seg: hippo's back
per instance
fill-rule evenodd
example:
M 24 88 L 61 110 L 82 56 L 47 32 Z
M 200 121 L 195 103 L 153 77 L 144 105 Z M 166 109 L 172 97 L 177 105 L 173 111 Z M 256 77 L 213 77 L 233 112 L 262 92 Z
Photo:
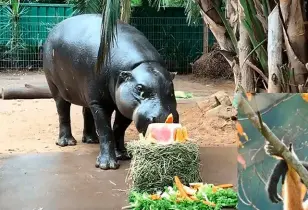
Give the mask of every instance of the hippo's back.
M 73 16 L 57 24 L 50 32 L 44 46 L 44 66 L 48 67 L 52 65 L 53 56 L 57 61 L 57 65 L 68 65 L 71 69 L 85 71 L 93 70 L 97 57 L 100 41 L 101 25 L 102 19 L 101 15 L 91 14 L 85 14 L 83 15 Z M 150 43 L 143 34 L 134 27 L 128 24 L 122 22 L 118 22 L 117 27 L 118 34 L 117 39 L 117 43 L 111 51 L 112 57 L 112 62 L 119 66 L 119 62 L 124 68 L 144 60 L 161 60 L 159 53 L 157 51 Z M 61 60 L 66 62 L 62 63 L 61 64 Z
M 100 88 L 107 88 L 110 77 L 115 77 L 115 73 L 110 73 L 110 71 L 116 72 L 126 70 L 131 70 L 132 66 L 143 61 L 149 60 L 163 62 L 158 52 L 150 43 L 143 34 L 134 27 L 122 22 L 118 22 L 117 27 L 117 44 L 111 49 L 112 61 L 111 67 L 108 71 L 102 70 L 102 76 L 98 79 L 92 74 L 94 70 L 100 43 L 100 38 L 102 18 L 101 15 L 91 14 L 86 14 L 71 17 L 59 23 L 50 31 L 43 48 L 43 65 L 47 80 L 52 82 L 60 92 L 63 98 L 76 104 L 84 104 L 87 89 L 90 85 L 92 87 L 98 84 L 88 84 L 91 83 L 100 83 Z

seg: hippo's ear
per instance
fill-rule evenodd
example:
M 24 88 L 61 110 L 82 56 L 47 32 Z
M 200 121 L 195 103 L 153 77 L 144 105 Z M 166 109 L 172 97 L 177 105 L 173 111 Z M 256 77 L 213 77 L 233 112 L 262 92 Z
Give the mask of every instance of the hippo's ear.
M 177 72 L 169 72 L 172 80 L 174 80 L 174 79 L 177 74 Z
M 129 71 L 122 71 L 119 75 L 119 80 L 118 80 L 120 83 L 129 79 L 132 77 L 132 73 Z

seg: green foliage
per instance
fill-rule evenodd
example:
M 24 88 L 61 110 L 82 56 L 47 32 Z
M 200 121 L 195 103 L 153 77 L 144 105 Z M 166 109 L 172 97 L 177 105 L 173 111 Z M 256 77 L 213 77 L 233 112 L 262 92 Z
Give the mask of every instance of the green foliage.
M 194 2 L 190 0 L 188 0 L 186 4 L 185 5 L 185 13 L 187 17 L 187 21 L 189 25 L 194 24 L 196 24 L 200 17 L 200 7 Z
M 208 198 L 210 202 L 212 202 L 216 204 L 216 206 L 215 210 L 218 209 L 220 209 L 224 207 L 235 207 L 237 204 L 238 200 L 237 193 L 232 189 L 219 189 L 215 192 L 214 193 L 212 189 L 213 185 L 209 184 L 202 186 L 199 190 L 197 194 L 197 197 L 200 199 L 204 198 L 204 194 Z
M 20 3 L 39 3 L 54 4 L 66 4 L 67 2 L 67 0 L 21 0 Z
M 103 20 L 102 25 L 104 26 L 102 29 L 101 41 L 98 54 L 98 59 L 96 67 L 96 73 L 99 73 L 100 71 L 101 64 L 107 65 L 110 60 L 110 56 L 109 52 L 112 47 L 116 42 L 117 29 L 116 26 L 118 17 L 119 19 L 120 7 L 120 1 L 108 0 L 104 0 L 102 6 L 103 16 Z M 125 0 L 128 1 L 130 0 Z
M 0 28 L 0 31 L 4 33 L 4 32 L 8 31 L 12 34 L 9 40 L 6 44 L 6 46 L 7 50 L 5 51 L 4 56 L 6 56 L 10 59 L 19 61 L 21 56 L 23 55 L 22 51 L 26 49 L 26 47 L 24 43 L 21 31 L 20 17 L 26 13 L 25 9 L 20 7 L 20 3 L 19 0 L 11 0 L 9 4 L 6 5 L 8 6 L 3 7 L 2 10 L 4 17 L 7 21 L 7 24 L 6 24 Z M 14 64 L 17 65 L 19 64 Z
M 104 0 L 69 0 L 68 3 L 70 3 L 74 5 L 73 8 L 75 13 L 79 14 L 92 13 L 101 13 L 102 9 L 102 7 Z
M 131 5 L 134 6 L 140 6 L 142 2 L 141 0 L 131 0 Z
M 244 10 L 245 17 L 244 18 L 243 23 L 245 27 L 248 32 L 251 42 L 257 55 L 257 57 L 264 72 L 268 72 L 267 59 L 267 51 L 263 44 L 260 45 L 261 42 L 267 38 L 266 34 L 261 23 L 257 17 L 257 14 L 254 3 L 252 0 L 240 0 L 240 2 Z M 265 9 L 266 14 L 268 13 L 268 9 Z M 263 7 L 267 8 L 266 6 Z
M 162 199 L 156 200 L 152 200 L 149 194 L 145 193 L 140 193 L 135 191 L 131 191 L 129 195 L 129 201 L 131 209 L 136 210 L 146 210 L 150 209 L 161 210 L 219 210 L 225 207 L 229 207 L 234 208 L 237 206 L 238 200 L 237 194 L 234 190 L 230 189 L 218 189 L 218 191 L 214 193 L 212 189 L 213 185 L 207 184 L 201 187 L 197 193 L 197 198 L 200 200 L 198 201 L 181 200 L 180 202 L 177 202 L 177 190 L 175 186 L 166 188 L 162 195 L 166 195 Z M 206 196 L 209 201 L 214 203 L 217 205 L 214 207 L 210 206 L 203 203 L 202 201 L 205 197 Z

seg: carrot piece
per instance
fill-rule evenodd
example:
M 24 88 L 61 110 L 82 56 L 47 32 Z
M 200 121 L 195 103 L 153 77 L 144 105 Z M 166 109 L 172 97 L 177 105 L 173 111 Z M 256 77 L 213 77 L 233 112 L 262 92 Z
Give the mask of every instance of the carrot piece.
M 197 190 L 194 189 L 190 187 L 188 187 L 184 185 L 183 184 L 183 188 L 188 196 L 191 196 L 195 194 Z
M 217 204 L 207 201 L 202 201 L 204 204 L 215 207 L 216 205 Z
M 194 196 L 190 196 L 190 197 L 193 201 L 197 201 L 198 199 L 198 198 Z
M 220 184 L 222 185 L 217 185 L 214 187 L 223 188 L 232 188 L 233 186 L 233 184 Z
M 160 196 L 156 194 L 152 194 L 151 196 L 150 194 L 150 198 L 153 200 L 159 200 L 160 198 Z
M 215 193 L 217 192 L 217 187 L 215 186 L 212 187 L 212 192 Z
M 183 187 L 183 185 L 180 180 L 178 176 L 176 176 L 174 177 L 175 181 L 175 184 L 177 188 L 180 193 L 181 197 L 186 198 L 190 200 L 192 199 L 186 194 L 186 193 Z
M 173 123 L 173 117 L 172 113 L 170 114 L 169 114 L 165 122 L 166 123 Z
M 207 205 L 215 207 L 216 205 L 217 204 L 207 201 L 203 200 L 202 202 Z M 198 199 L 198 198 L 194 196 L 190 196 L 190 197 L 193 201 L 197 201 Z

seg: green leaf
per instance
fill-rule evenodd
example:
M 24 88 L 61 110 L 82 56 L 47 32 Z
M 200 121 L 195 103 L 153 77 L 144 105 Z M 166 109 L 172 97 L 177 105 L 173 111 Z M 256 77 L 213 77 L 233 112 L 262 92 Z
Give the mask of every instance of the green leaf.
M 75 3 L 74 4 L 73 9 L 75 13 L 80 14 L 97 13 L 101 13 L 102 11 L 102 5 L 104 1 L 105 0 L 77 0 L 73 2 Z
M 11 5 L 13 14 L 16 14 L 14 15 L 18 14 L 20 4 L 19 0 L 11 0 Z
M 185 6 L 185 14 L 187 17 L 187 21 L 188 25 L 196 24 L 200 18 L 201 14 L 200 16 L 200 9 L 199 5 L 195 3 L 195 2 L 191 0 L 187 0 Z
M 188 99 L 193 97 L 193 94 L 189 92 L 179 91 L 175 91 L 175 97 L 178 98 Z
M 243 62 L 243 65 L 239 68 L 242 68 L 248 58 L 260 47 L 265 43 L 266 40 L 267 42 L 267 38 L 266 37 L 263 41 L 256 45 L 258 46 L 254 47 L 253 51 L 252 49 L 250 53 L 249 51 L 249 53 L 245 58 Z
M 244 17 L 243 20 L 241 20 L 245 27 L 249 35 L 252 44 L 254 48 L 256 48 L 255 52 L 256 52 L 259 61 L 261 65 L 264 72 L 266 73 L 268 72 L 267 59 L 267 51 L 262 43 L 261 46 L 257 46 L 261 43 L 266 39 L 266 35 L 263 28 L 261 23 L 256 16 L 257 15 L 254 3 L 250 0 L 240 0 L 241 5 L 243 8 L 244 13 Z
M 110 49 L 116 44 L 117 28 L 117 20 L 119 17 L 120 5 L 120 1 L 118 0 L 105 0 L 104 2 L 103 0 L 102 11 L 103 20 L 102 21 L 101 40 L 98 53 L 98 57 L 96 65 L 95 73 L 99 74 L 102 65 L 107 65 L 110 61 Z
M 263 14 L 265 18 L 266 16 L 266 19 L 269 15 L 271 11 L 270 10 L 269 1 L 267 0 L 262 0 Z
M 251 42 L 254 48 L 256 48 L 255 52 L 256 52 L 258 59 L 261 65 L 264 72 L 266 73 L 268 72 L 267 61 L 267 51 L 264 47 L 263 45 L 262 45 L 258 47 L 258 46 L 263 40 L 259 43 L 256 39 L 253 31 L 252 28 L 247 21 L 243 20 L 243 23 L 245 27 L 248 32 Z

